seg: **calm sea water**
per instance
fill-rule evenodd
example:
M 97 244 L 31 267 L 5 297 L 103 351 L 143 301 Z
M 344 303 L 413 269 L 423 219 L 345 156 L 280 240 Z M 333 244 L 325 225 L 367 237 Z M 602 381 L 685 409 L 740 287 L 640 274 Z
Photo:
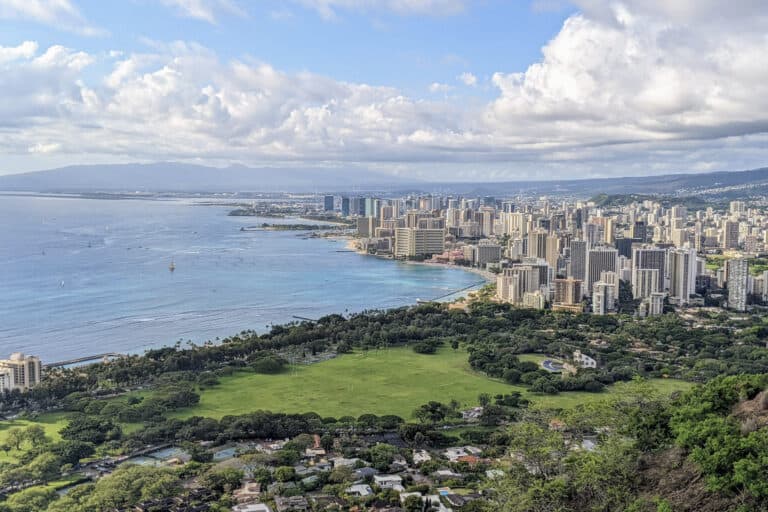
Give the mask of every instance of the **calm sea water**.
M 478 276 L 460 270 L 409 265 L 344 252 L 345 241 L 328 239 L 306 239 L 306 233 L 262 231 L 242 233 L 239 228 L 264 222 L 277 223 L 280 219 L 227 217 L 228 208 L 196 205 L 179 201 L 111 200 L 0 196 L 0 358 L 13 350 L 39 355 L 49 362 L 110 351 L 131 353 L 188 339 L 198 343 L 250 329 L 264 332 L 269 324 L 293 321 L 293 315 L 314 318 L 333 312 L 341 313 L 411 304 L 418 298 L 433 298 L 480 281 Z M 175 273 L 168 270 L 172 260 L 176 265 Z

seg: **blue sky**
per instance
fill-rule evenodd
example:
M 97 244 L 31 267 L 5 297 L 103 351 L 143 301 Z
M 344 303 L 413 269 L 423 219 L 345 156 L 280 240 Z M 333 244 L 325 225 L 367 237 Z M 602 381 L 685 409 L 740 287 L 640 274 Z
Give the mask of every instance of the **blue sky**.
M 311 71 L 341 80 L 397 87 L 412 95 L 428 95 L 430 84 L 436 82 L 458 85 L 457 76 L 468 71 L 485 81 L 502 66 L 507 70 L 522 71 L 541 57 L 541 47 L 557 34 L 566 18 L 575 11 L 575 7 L 563 5 L 556 9 L 541 9 L 525 1 L 491 0 L 477 2 L 458 15 L 410 15 L 382 9 L 338 9 L 335 19 L 325 19 L 315 9 L 286 1 L 261 1 L 241 2 L 235 12 L 222 8 L 211 8 L 215 22 L 185 15 L 183 10 L 147 0 L 119 1 L 112 2 L 83 0 L 77 4 L 89 25 L 108 31 L 108 35 L 90 37 L 28 20 L 9 19 L 0 21 L 0 45 L 11 46 L 32 38 L 42 46 L 58 44 L 95 53 L 113 50 L 147 52 L 147 41 L 191 40 L 216 51 L 221 58 L 240 58 L 247 56 L 267 62 L 287 72 Z M 483 94 L 481 89 L 464 93 Z
M 726 13 L 717 0 L 671 2 L 664 0 L 263 0 L 0 0 L 0 85 L 5 95 L 0 107 L 0 175 L 70 164 L 175 160 L 222 166 L 233 164 L 326 168 L 330 166 L 414 174 L 426 179 L 483 180 L 652 174 L 749 168 L 765 165 L 768 149 L 768 70 L 760 64 L 768 50 L 768 15 L 760 0 L 732 0 Z

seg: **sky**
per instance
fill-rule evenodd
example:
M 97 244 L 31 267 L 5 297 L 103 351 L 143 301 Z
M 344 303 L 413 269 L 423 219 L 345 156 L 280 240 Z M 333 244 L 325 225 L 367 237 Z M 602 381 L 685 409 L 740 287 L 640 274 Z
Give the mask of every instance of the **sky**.
M 768 165 L 768 5 L 761 0 L 344 0 L 0 0 L 0 175 L 78 164 L 174 161 L 221 166 L 236 165 L 296 168 L 371 170 L 433 181 L 482 181 L 583 178 L 749 169 Z

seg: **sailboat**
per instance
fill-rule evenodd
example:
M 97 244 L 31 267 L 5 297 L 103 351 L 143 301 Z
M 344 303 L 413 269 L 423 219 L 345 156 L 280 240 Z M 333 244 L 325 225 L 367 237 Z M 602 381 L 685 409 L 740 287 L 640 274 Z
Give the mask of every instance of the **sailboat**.
M 174 260 L 172 260 L 169 266 L 169 270 L 170 272 L 174 272 L 176 267 L 175 264 Z

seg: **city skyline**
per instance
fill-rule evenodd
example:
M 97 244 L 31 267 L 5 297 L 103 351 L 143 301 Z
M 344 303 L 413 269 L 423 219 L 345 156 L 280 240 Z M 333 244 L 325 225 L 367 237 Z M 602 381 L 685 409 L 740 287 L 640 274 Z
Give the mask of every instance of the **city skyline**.
M 766 163 L 766 72 L 759 63 L 768 48 L 764 36 L 768 18 L 760 1 L 741 0 L 723 9 L 715 2 L 613 2 L 592 0 L 520 2 L 441 0 L 371 2 L 354 0 L 271 2 L 169 0 L 108 6 L 85 0 L 20 2 L 0 0 L 0 82 L 8 100 L 0 108 L 4 120 L 0 175 L 76 164 L 169 161 L 215 165 L 286 166 L 316 169 L 320 180 L 325 168 L 368 170 L 435 181 L 488 181 L 641 175 L 755 168 Z

